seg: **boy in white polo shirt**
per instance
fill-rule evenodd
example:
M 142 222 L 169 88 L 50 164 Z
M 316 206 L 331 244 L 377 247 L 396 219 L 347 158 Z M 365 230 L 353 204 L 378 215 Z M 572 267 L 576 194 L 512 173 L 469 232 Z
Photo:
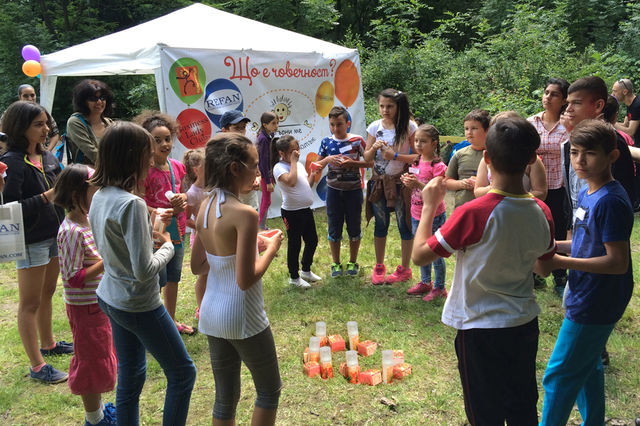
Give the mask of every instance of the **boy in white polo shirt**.
M 534 293 L 533 268 L 537 260 L 551 258 L 556 249 L 552 216 L 547 206 L 523 190 L 522 177 L 526 166 L 535 161 L 540 139 L 534 127 L 524 119 L 518 117 L 499 120 L 487 133 L 484 160 L 491 170 L 493 189 L 488 194 L 460 206 L 433 236 L 431 230 L 435 210 L 446 193 L 445 178 L 433 178 L 423 191 L 423 207 L 421 219 L 414 241 L 412 259 L 418 265 L 429 264 L 439 257 L 447 257 L 456 252 L 456 264 L 452 286 L 443 310 L 442 322 L 458 330 L 455 343 L 467 417 L 471 424 L 504 424 L 537 425 L 537 389 L 535 369 L 539 330 L 537 317 L 540 311 Z

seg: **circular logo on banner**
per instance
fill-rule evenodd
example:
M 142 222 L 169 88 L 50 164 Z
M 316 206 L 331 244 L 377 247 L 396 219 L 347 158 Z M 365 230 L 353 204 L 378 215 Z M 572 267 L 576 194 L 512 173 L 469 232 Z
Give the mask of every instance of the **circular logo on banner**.
M 189 108 L 184 110 L 177 116 L 177 120 L 180 126 L 180 131 L 178 135 L 178 139 L 187 149 L 193 149 L 203 147 L 211 137 L 212 130 L 210 121 L 207 118 L 204 113 L 196 109 Z
M 169 71 L 169 78 L 170 84 L 175 93 L 182 101 L 188 105 L 192 104 L 202 96 L 204 92 L 203 88 L 206 80 L 205 70 L 200 63 L 194 59 L 190 58 L 181 58 L 173 63 Z
M 238 87 L 232 81 L 225 79 L 217 79 L 212 81 L 206 86 L 204 102 L 205 111 L 212 122 L 220 129 L 220 118 L 226 111 L 235 110 L 243 111 L 243 97 Z

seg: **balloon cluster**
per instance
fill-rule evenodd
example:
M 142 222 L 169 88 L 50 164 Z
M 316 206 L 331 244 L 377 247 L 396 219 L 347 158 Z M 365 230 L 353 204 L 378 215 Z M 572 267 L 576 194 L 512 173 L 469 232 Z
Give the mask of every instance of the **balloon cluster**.
M 22 56 L 25 61 L 22 66 L 23 73 L 30 77 L 35 77 L 40 75 L 42 71 L 42 66 L 40 63 L 40 59 L 41 55 L 39 49 L 32 45 L 25 45 L 22 49 Z

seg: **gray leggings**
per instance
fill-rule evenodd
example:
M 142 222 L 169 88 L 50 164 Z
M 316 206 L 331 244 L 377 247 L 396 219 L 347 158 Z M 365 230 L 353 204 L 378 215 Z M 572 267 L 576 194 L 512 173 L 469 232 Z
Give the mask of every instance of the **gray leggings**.
M 236 407 L 240 397 L 241 383 L 240 377 L 241 361 L 245 363 L 251 373 L 256 388 L 257 396 L 254 406 L 266 409 L 277 409 L 282 384 L 280 378 L 274 340 L 270 327 L 254 336 L 244 339 L 234 340 L 208 336 L 209 349 L 215 384 L 215 401 L 213 409 L 213 418 L 223 420 L 235 419 Z

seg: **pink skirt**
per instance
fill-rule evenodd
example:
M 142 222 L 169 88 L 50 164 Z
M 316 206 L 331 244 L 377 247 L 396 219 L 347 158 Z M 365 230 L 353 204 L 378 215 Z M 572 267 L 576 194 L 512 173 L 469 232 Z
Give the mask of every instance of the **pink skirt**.
M 109 318 L 102 311 L 97 303 L 79 306 L 66 304 L 66 308 L 73 337 L 74 349 L 74 355 L 70 363 L 68 383 L 71 393 L 76 395 L 105 393 L 114 389 L 117 377 L 117 360 Z

